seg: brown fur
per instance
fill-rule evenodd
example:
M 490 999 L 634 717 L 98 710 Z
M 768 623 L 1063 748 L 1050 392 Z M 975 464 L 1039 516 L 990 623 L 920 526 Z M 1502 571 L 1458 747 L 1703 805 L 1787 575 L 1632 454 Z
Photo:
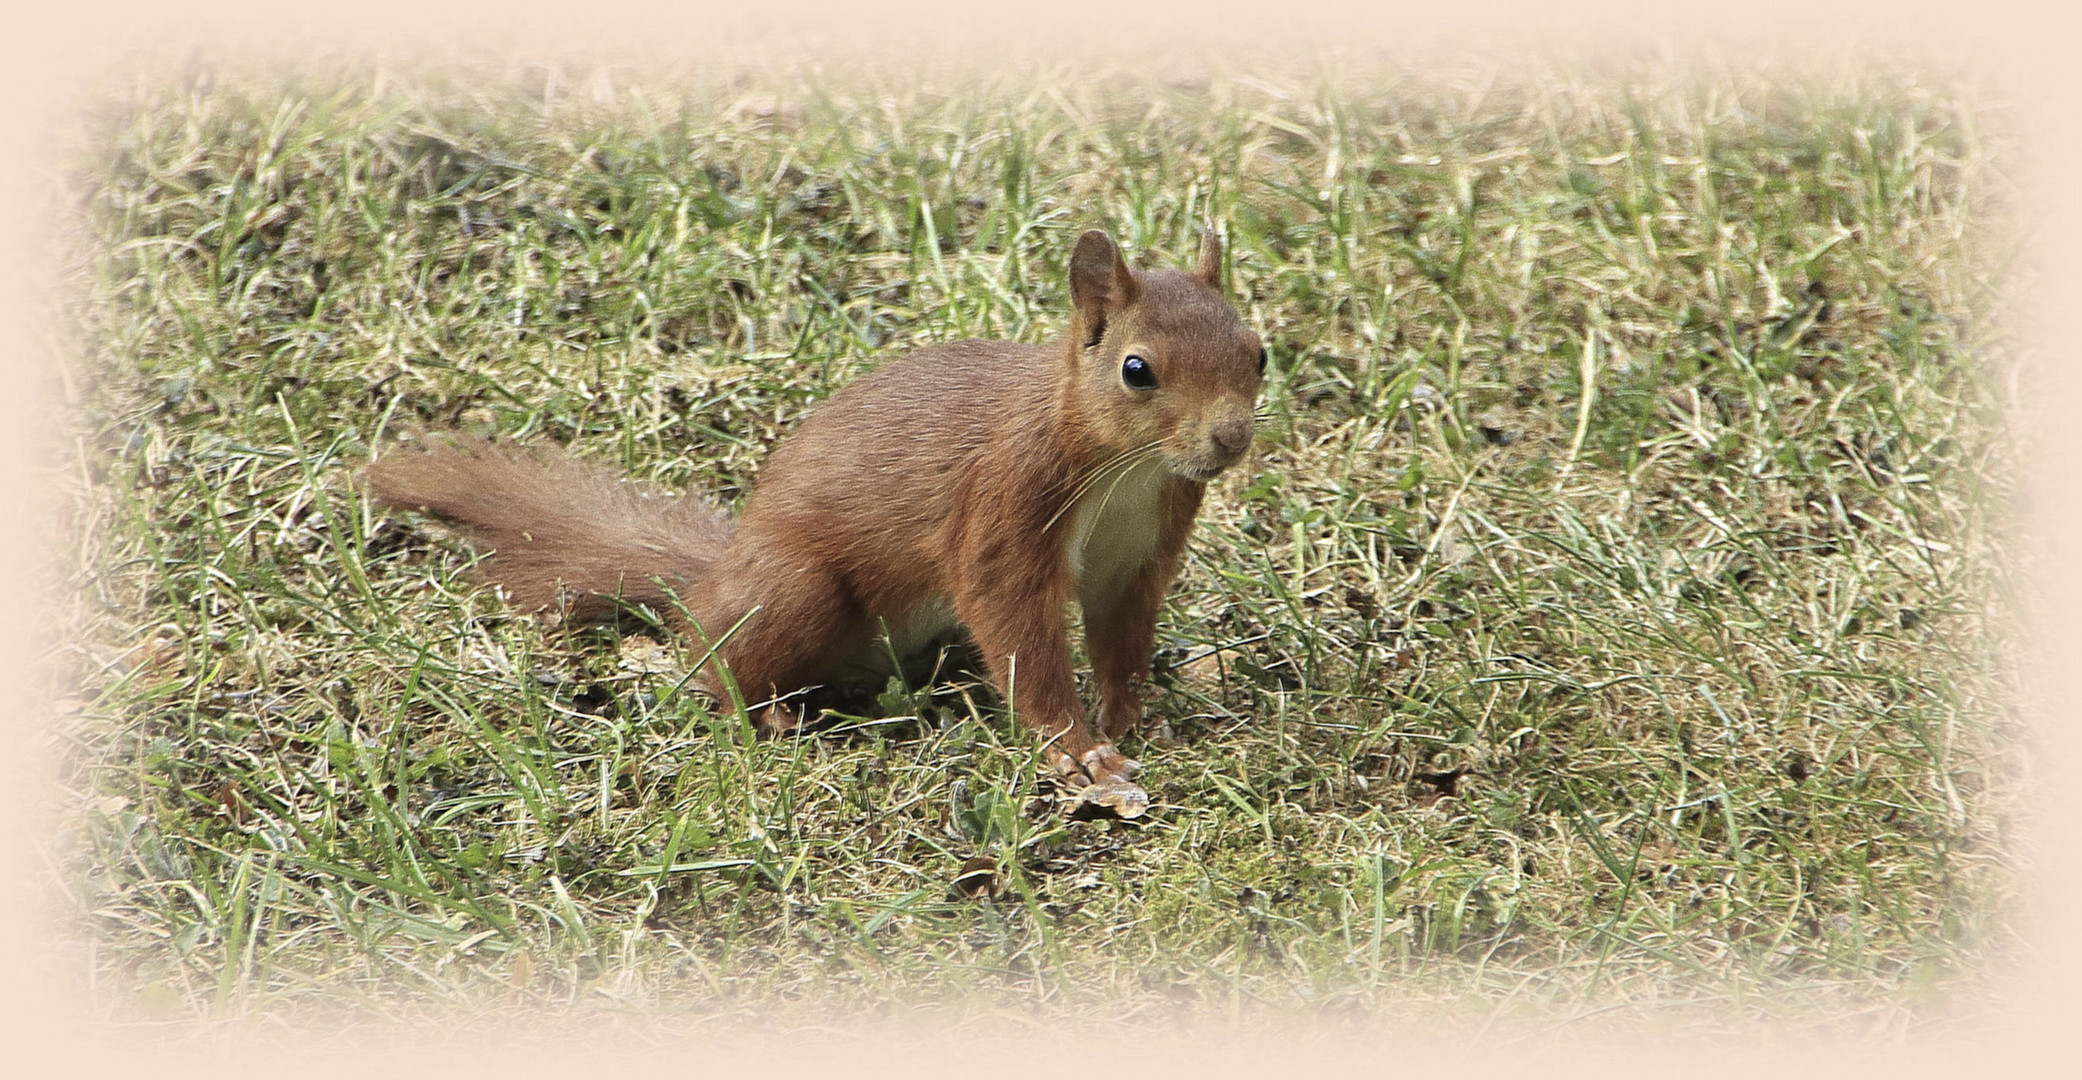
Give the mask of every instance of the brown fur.
M 680 497 L 622 479 L 616 471 L 554 453 L 520 451 L 485 440 L 447 434 L 421 449 L 393 452 L 371 465 L 365 475 L 372 494 L 388 505 L 425 511 L 457 524 L 493 553 L 479 568 L 479 578 L 501 585 L 515 605 L 530 610 L 561 606 L 574 620 L 591 621 L 614 615 L 617 601 L 671 611 L 673 595 L 705 572 L 733 535 L 731 522 L 715 508 L 693 497 Z
M 1216 288 L 1221 248 L 1209 233 L 1193 272 L 1132 271 L 1104 232 L 1082 235 L 1069 265 L 1074 309 L 1069 335 L 1055 347 L 971 340 L 923 348 L 849 385 L 818 407 L 774 453 L 735 528 L 703 503 L 633 488 L 607 470 L 552 455 L 525 456 L 479 442 L 387 456 L 369 468 L 370 491 L 383 503 L 437 513 L 495 551 L 484 571 L 524 607 L 564 603 L 580 619 L 612 612 L 615 598 L 686 613 L 681 625 L 710 642 L 736 627 L 718 653 L 752 702 L 886 671 L 884 633 L 900 649 L 921 649 L 960 624 L 1021 719 L 1050 738 L 1055 765 L 1077 781 L 1124 781 L 1134 767 L 1110 745 L 1141 717 L 1134 685 L 1148 674 L 1157 609 L 1175 571 L 1207 481 L 1248 449 L 1263 348 Z M 1065 608 L 1074 599 L 1082 609 L 1100 697 L 1098 724 L 1089 723 L 1076 692 Z M 1121 369 L 1128 354 L 1143 356 L 1159 383 L 1152 391 L 1127 387 Z M 777 703 L 764 711 L 769 726 L 791 726 L 795 712 Z

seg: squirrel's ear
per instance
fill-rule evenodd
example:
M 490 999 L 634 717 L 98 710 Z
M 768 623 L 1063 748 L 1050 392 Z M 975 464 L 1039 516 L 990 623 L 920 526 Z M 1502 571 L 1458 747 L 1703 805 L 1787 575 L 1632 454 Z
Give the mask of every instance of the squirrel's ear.
M 1219 276 L 1222 254 L 1222 245 L 1219 237 L 1213 229 L 1205 228 L 1201 230 L 1202 241 L 1197 264 L 1191 272 L 1192 276 L 1211 287 L 1219 287 Z
M 1109 312 L 1133 303 L 1139 297 L 1140 285 L 1134 273 L 1125 263 L 1118 248 L 1104 231 L 1090 230 L 1081 235 L 1071 257 L 1069 273 L 1073 307 L 1081 341 L 1086 347 L 1096 343 L 1103 333 Z

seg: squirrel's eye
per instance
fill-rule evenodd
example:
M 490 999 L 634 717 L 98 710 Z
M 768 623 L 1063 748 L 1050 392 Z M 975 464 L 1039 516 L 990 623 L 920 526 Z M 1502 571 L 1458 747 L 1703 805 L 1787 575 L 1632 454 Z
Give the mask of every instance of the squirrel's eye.
M 1130 388 L 1140 390 L 1154 390 L 1158 384 L 1153 370 L 1143 357 L 1131 354 L 1125 358 L 1121 373 L 1124 384 Z
M 1257 357 L 1257 370 L 1262 375 L 1266 369 L 1267 361 L 1267 352 L 1262 346 Z

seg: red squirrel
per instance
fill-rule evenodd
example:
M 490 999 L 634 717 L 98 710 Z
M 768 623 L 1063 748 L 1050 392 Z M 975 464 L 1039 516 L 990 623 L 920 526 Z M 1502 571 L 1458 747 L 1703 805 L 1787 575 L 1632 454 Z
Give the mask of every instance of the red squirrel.
M 1053 346 L 971 339 L 921 348 L 851 383 L 817 406 L 773 453 L 735 522 L 696 497 L 677 498 L 625 482 L 612 470 L 557 454 L 523 453 L 486 441 L 450 440 L 384 455 L 365 474 L 374 498 L 392 507 L 430 511 L 491 551 L 480 572 L 521 608 L 559 607 L 576 620 L 610 617 L 621 604 L 647 604 L 708 643 L 723 639 L 703 677 L 720 697 L 730 677 L 768 730 L 793 729 L 801 714 L 787 699 L 798 691 L 889 674 L 892 662 L 964 628 L 1019 720 L 1041 732 L 1054 769 L 1087 800 L 1133 818 L 1147 809 L 1147 795 L 1129 780 L 1139 767 L 1114 746 L 1142 715 L 1135 685 L 1149 674 L 1158 606 L 1176 572 L 1206 484 L 1249 450 L 1266 351 L 1218 288 L 1221 242 L 1208 231 L 1191 271 L 1132 270 L 1104 231 L 1080 235 L 1069 264 L 1070 332 Z M 1079 602 L 1100 700 L 1096 721 L 1087 718 L 1076 685 L 1065 606 Z

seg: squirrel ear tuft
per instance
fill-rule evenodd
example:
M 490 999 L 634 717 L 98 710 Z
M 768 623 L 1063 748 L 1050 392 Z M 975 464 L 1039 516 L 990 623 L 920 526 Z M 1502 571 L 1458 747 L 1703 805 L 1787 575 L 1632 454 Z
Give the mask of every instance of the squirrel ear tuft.
M 1109 312 L 1134 303 L 1139 296 L 1140 286 L 1135 274 L 1125 263 L 1118 248 L 1105 232 L 1094 229 L 1081 235 L 1070 259 L 1069 274 L 1074 313 L 1082 331 L 1081 339 L 1087 347 L 1095 343 L 1103 332 Z
M 1139 285 L 1133 272 L 1126 265 L 1119 250 L 1107 233 L 1094 228 L 1081 235 L 1072 255 L 1069 274 L 1074 304 L 1081 308 L 1092 301 L 1119 306 L 1134 302 L 1139 294 Z
M 1216 232 L 1211 228 L 1202 228 L 1201 233 L 1202 242 L 1197 263 L 1191 272 L 1192 276 L 1211 287 L 1219 287 L 1219 274 L 1222 256 L 1222 243 Z

